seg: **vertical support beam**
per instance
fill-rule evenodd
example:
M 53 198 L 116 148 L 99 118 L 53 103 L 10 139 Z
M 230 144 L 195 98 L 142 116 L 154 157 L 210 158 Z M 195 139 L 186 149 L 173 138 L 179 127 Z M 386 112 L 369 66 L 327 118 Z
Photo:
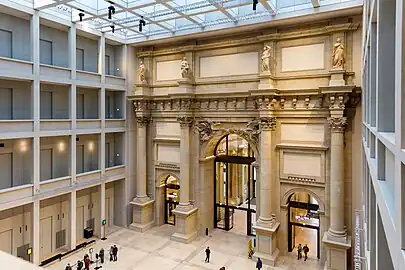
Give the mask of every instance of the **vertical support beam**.
M 71 157 L 70 155 L 71 182 L 72 186 L 76 184 L 76 124 L 76 102 L 77 89 L 76 84 L 76 24 L 72 23 L 71 27 L 69 29 L 68 37 L 69 47 L 69 66 L 71 70 L 71 75 L 72 83 L 70 87 L 70 112 L 72 123 L 72 125 L 70 151 Z M 76 214 L 76 207 L 74 210 Z M 73 236 L 76 237 L 76 235 Z
M 40 201 L 36 199 L 33 203 L 32 218 L 32 247 L 33 251 L 32 258 L 32 263 L 36 265 L 40 265 L 40 212 Z
M 70 250 L 72 250 L 76 248 L 76 234 L 77 236 L 76 227 L 76 217 L 77 219 L 76 213 L 77 197 L 76 190 L 73 190 L 70 194 L 70 219 L 70 238 L 69 240 Z
M 180 124 L 181 131 L 180 146 L 180 200 L 179 207 L 182 208 L 184 207 L 188 208 L 190 204 L 190 171 L 190 128 L 193 121 L 191 117 L 179 117 L 178 120 Z
M 105 206 L 106 196 L 106 190 L 105 183 L 102 183 L 99 187 L 99 200 L 100 204 L 99 208 L 100 214 L 100 221 L 98 225 L 96 226 L 100 226 L 100 229 L 98 230 L 100 233 L 100 238 L 104 238 L 106 236 L 105 227 L 106 226 L 102 225 L 102 221 L 106 218 L 105 212 L 106 212 Z
M 103 178 L 105 174 L 105 165 L 106 167 L 105 160 L 105 35 L 103 32 L 99 40 L 99 51 L 98 70 L 101 75 L 101 80 L 100 99 L 99 97 L 100 103 L 100 111 L 101 127 L 100 142 L 99 163 L 99 167 L 102 173 Z

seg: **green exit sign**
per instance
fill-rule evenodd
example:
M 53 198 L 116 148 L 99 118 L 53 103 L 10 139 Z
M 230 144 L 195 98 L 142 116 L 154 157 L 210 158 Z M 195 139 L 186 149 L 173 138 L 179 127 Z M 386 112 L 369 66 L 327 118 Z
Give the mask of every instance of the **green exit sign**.
M 102 221 L 102 225 L 106 225 L 106 219 L 105 219 L 103 220 Z

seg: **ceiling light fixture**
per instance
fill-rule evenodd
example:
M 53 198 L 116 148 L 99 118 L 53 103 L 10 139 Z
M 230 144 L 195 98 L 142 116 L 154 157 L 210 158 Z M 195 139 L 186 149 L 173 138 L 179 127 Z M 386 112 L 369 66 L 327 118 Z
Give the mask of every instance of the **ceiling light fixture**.
M 257 3 L 258 5 L 258 0 L 253 0 L 253 10 L 256 11 Z
M 86 15 L 82 12 L 81 11 L 78 15 L 80 19 L 80 23 L 81 22 L 83 21 L 83 17 Z
M 146 25 L 146 23 L 144 19 L 143 20 L 143 16 L 141 16 L 141 19 L 139 21 L 139 31 L 142 32 L 142 27 Z
M 112 19 L 112 14 L 115 14 L 115 7 L 112 5 L 108 7 L 108 19 L 112 20 L 110 19 Z
M 115 26 L 113 25 L 110 26 L 112 30 L 112 33 L 116 32 L 115 31 Z

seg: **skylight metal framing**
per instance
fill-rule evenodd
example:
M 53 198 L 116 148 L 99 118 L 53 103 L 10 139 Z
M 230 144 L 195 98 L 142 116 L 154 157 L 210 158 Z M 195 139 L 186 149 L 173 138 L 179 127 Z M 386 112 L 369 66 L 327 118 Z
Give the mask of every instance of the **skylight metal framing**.
M 277 18 L 281 7 L 281 12 L 294 12 L 297 4 L 308 10 L 313 9 L 314 13 L 324 4 L 329 5 L 344 2 L 355 2 L 360 0 L 308 0 L 299 2 L 283 0 L 260 0 L 256 11 L 252 10 L 252 0 L 24 0 L 33 2 L 33 8 L 45 12 L 49 11 L 63 13 L 66 18 L 70 17 L 72 22 L 86 25 L 86 27 L 113 35 L 130 42 L 134 42 L 162 37 L 180 36 L 185 34 L 200 33 L 205 31 L 229 28 L 235 26 L 247 25 L 253 23 L 270 21 Z M 141 15 L 148 25 L 141 32 L 138 28 Z M 108 19 L 108 5 L 114 5 L 115 9 L 112 19 Z M 78 15 L 79 11 L 85 14 L 81 22 Z M 112 25 L 114 25 L 114 34 L 112 34 Z M 298 10 L 303 10 L 298 5 Z

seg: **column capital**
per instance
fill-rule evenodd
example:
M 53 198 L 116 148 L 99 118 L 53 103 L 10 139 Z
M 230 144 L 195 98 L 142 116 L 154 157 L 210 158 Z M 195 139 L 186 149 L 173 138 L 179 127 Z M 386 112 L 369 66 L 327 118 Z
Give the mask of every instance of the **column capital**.
M 152 121 L 150 117 L 144 116 L 139 117 L 135 118 L 137 119 L 138 126 L 143 127 L 145 127 Z
M 186 116 L 182 117 L 177 117 L 177 121 L 180 123 L 180 127 L 182 128 L 191 127 L 193 123 L 193 118 L 191 117 Z
M 275 130 L 276 124 L 276 117 L 262 117 L 259 119 L 260 129 L 263 131 L 271 131 Z
M 345 105 L 349 98 L 348 93 L 337 93 L 333 94 L 330 94 L 328 98 L 329 108 L 331 110 L 343 110 L 345 109 Z
M 347 117 L 330 117 L 326 120 L 328 120 L 329 126 L 331 130 L 331 132 L 344 132 L 345 128 L 347 124 Z

